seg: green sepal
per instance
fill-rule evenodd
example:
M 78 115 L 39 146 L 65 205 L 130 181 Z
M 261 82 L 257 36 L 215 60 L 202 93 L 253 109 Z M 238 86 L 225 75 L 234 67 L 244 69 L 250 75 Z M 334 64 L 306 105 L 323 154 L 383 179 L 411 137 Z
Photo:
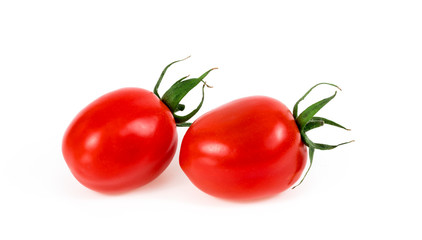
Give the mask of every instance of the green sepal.
M 170 66 L 178 62 L 183 61 L 191 57 L 189 56 L 185 58 L 180 60 L 175 61 L 167 65 L 163 70 L 154 88 L 153 92 L 159 99 L 160 97 L 160 96 L 158 92 L 158 89 L 167 70 Z M 184 79 L 183 77 L 182 79 L 178 80 L 180 81 Z
M 299 103 L 305 99 L 307 95 L 309 95 L 310 92 L 315 88 L 320 85 L 326 84 L 327 85 L 333 86 L 339 89 L 340 90 L 341 90 L 338 86 L 330 83 L 328 83 L 322 82 L 324 83 L 319 83 L 315 85 L 305 93 L 305 95 L 300 98 L 296 103 L 294 106 L 293 111 L 293 115 L 296 120 L 298 112 L 298 107 Z
M 320 120 L 315 120 L 311 119 L 305 126 L 302 131 L 305 132 L 307 132 L 313 129 L 320 127 L 324 125 L 324 121 Z
M 311 130 L 322 126 L 326 124 L 341 128 L 345 130 L 346 130 L 350 131 L 351 130 L 333 121 L 329 120 L 325 118 L 319 117 L 313 117 L 305 126 L 303 129 L 304 132 L 310 131 Z
M 182 78 L 178 80 L 164 93 L 161 98 L 158 92 L 158 89 L 166 72 L 170 66 L 176 63 L 184 60 L 190 57 L 175 61 L 167 65 L 163 70 L 155 86 L 153 91 L 156 96 L 168 107 L 172 114 L 175 120 L 177 126 L 184 126 L 182 127 L 190 126 L 190 123 L 184 123 L 195 115 L 200 109 L 204 101 L 204 88 L 205 86 L 209 87 L 203 79 L 213 70 L 217 68 L 212 68 L 197 78 L 186 79 L 190 76 L 189 75 Z M 193 88 L 197 86 L 201 82 L 205 83 L 202 88 L 202 97 L 201 101 L 197 107 L 193 111 L 186 115 L 181 116 L 174 113 L 185 110 L 185 105 L 179 103 Z
M 325 125 L 326 124 L 340 128 L 341 128 L 345 130 L 349 131 L 351 130 L 335 122 L 325 118 L 319 117 L 315 117 L 315 116 L 310 120 L 317 121 L 323 121 Z
M 310 148 L 321 150 L 330 150 L 342 145 L 347 144 L 353 142 L 354 142 L 354 140 L 346 142 L 341 143 L 336 145 L 331 145 L 319 143 L 315 143 L 309 139 L 309 137 L 305 134 L 307 133 L 302 132 L 301 134 L 306 146 L 307 145 Z
M 182 123 L 176 123 L 176 126 L 179 127 L 189 127 L 193 124 L 188 122 L 184 122 Z
M 190 91 L 201 82 L 203 81 L 203 80 L 214 68 L 209 70 L 203 74 L 198 78 L 193 78 L 185 80 L 175 82 L 164 94 L 161 99 L 169 108 L 171 112 L 175 112 L 176 109 L 180 102 L 186 95 L 189 91 Z
M 317 143 L 313 143 L 313 146 L 316 148 L 314 149 L 323 150 L 330 150 L 342 145 L 343 145 L 354 142 L 354 140 L 352 140 L 350 141 L 341 143 L 336 145 L 332 145 Z
M 317 112 L 321 109 L 336 96 L 337 92 L 337 90 L 332 96 L 319 101 L 313 104 L 303 111 L 296 119 L 297 124 L 301 132 L 303 129 L 306 125 L 314 116 Z
M 178 123 L 183 123 L 187 121 L 195 115 L 200 109 L 201 108 L 204 101 L 204 89 L 206 85 L 204 82 L 202 89 L 202 98 L 198 106 L 192 111 L 188 114 L 184 116 L 180 116 L 176 114 L 173 114 L 174 118 L 177 124 Z
M 298 106 L 300 102 L 304 100 L 309 93 L 316 87 L 323 84 L 330 85 L 335 87 L 341 90 L 338 86 L 330 83 L 321 83 L 314 85 L 311 89 L 306 92 L 304 96 L 299 99 L 294 106 L 293 111 L 293 115 L 298 126 L 302 139 L 305 144 L 309 149 L 309 157 L 310 161 L 309 166 L 304 175 L 298 184 L 293 187 L 294 189 L 298 186 L 303 182 L 309 171 L 313 163 L 314 153 L 316 149 L 321 150 L 330 150 L 342 145 L 347 144 L 353 142 L 353 141 L 346 142 L 335 145 L 331 145 L 319 143 L 315 143 L 309 139 L 306 133 L 311 130 L 326 125 L 324 124 L 330 125 L 347 130 L 351 130 L 335 122 L 325 118 L 320 117 L 316 117 L 315 114 L 321 109 L 336 96 L 337 92 L 336 92 L 331 96 L 327 98 L 321 100 L 313 104 L 306 109 L 298 116 Z

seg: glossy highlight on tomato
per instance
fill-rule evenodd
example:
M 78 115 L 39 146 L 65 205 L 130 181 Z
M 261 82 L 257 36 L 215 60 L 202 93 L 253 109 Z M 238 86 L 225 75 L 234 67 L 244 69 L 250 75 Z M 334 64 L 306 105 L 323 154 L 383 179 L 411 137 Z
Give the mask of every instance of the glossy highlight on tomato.
M 310 164 L 312 164 L 314 149 L 328 150 L 343 144 L 335 145 L 315 144 L 307 137 L 306 132 L 326 124 L 346 128 L 325 118 L 314 117 L 315 113 L 333 98 L 335 94 L 331 97 L 314 104 L 297 116 L 297 105 L 314 88 L 321 84 L 317 84 L 296 104 L 293 113 L 281 102 L 273 98 L 262 96 L 254 96 L 239 99 L 221 106 L 201 116 L 193 123 L 184 136 L 181 147 L 179 162 L 182 169 L 193 184 L 204 192 L 217 197 L 238 200 L 252 200 L 264 198 L 275 195 L 289 188 L 299 180 L 307 164 L 307 147 L 309 147 Z
M 62 146 L 62 152 L 67 165 L 74 176 L 81 184 L 95 191 L 107 193 L 118 193 L 134 189 L 150 182 L 162 173 L 170 163 L 175 153 L 177 145 L 177 135 L 176 126 L 190 125 L 187 122 L 200 108 L 204 99 L 203 97 L 198 107 L 190 113 L 184 116 L 177 115 L 176 112 L 183 111 L 184 105 L 178 104 L 184 96 L 207 76 L 211 69 L 198 78 L 187 79 L 185 77 L 176 82 L 161 98 L 157 90 L 167 69 L 179 60 L 168 65 L 163 71 L 155 87 L 153 92 L 139 88 L 123 88 L 106 94 L 91 103 L 80 112 L 71 123 L 64 134 Z M 204 84 L 202 90 L 204 94 Z

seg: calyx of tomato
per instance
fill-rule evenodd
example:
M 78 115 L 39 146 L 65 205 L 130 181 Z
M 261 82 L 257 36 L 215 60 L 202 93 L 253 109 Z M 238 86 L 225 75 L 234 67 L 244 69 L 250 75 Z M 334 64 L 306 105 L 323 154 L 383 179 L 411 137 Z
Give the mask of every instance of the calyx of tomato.
M 294 106 L 293 111 L 293 115 L 300 132 L 303 142 L 308 146 L 309 150 L 309 155 L 310 163 L 308 168 L 301 180 L 293 189 L 301 184 L 305 178 L 309 171 L 312 165 L 315 149 L 322 150 L 330 150 L 335 148 L 341 145 L 348 144 L 354 141 L 345 142 L 335 145 L 331 145 L 319 143 L 316 143 L 309 139 L 307 132 L 311 130 L 322 126 L 326 124 L 346 130 L 350 131 L 351 130 L 333 121 L 321 117 L 317 117 L 314 115 L 336 96 L 337 91 L 331 96 L 327 98 L 321 100 L 311 105 L 298 115 L 298 106 L 300 102 L 304 100 L 309 93 L 315 88 L 320 85 L 329 85 L 335 87 L 341 91 L 339 87 L 333 84 L 329 83 L 318 83 L 305 93 L 305 95 L 298 100 Z
M 179 60 L 173 62 L 166 66 L 163 70 L 155 86 L 153 91 L 156 96 L 169 108 L 172 113 L 175 120 L 177 126 L 182 127 L 190 126 L 192 124 L 187 122 L 190 119 L 199 111 L 202 106 L 204 99 L 204 87 L 210 87 L 203 79 L 213 70 L 218 68 L 213 68 L 207 71 L 198 78 L 189 78 L 188 80 L 189 75 L 182 78 L 177 81 L 164 93 L 161 98 L 158 92 L 158 89 L 165 74 L 168 68 L 175 63 L 188 59 L 190 56 L 189 57 Z M 187 114 L 183 116 L 176 114 L 176 112 L 185 110 L 185 105 L 179 103 L 187 94 L 189 92 L 201 82 L 203 83 L 202 90 L 202 98 L 198 106 L 194 110 Z

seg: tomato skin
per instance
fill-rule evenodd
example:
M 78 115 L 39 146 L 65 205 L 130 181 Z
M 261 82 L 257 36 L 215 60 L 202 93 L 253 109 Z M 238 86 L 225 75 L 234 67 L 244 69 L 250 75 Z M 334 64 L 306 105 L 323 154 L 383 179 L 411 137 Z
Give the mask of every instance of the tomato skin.
M 66 162 L 72 173 L 79 182 L 92 190 L 108 193 L 114 193 L 126 191 L 139 187 L 151 181 L 164 171 L 174 156 L 177 145 L 177 138 L 176 125 L 172 114 L 164 103 L 155 95 L 151 92 L 140 88 L 123 88 L 104 95 L 90 104 L 78 114 L 67 129 L 63 139 L 62 150 Z
M 286 106 L 277 100 L 262 96 L 254 96 L 236 100 L 226 104 L 203 115 L 195 121 L 185 134 L 181 146 L 179 162 L 182 169 L 193 184 L 206 193 L 217 197 L 238 200 L 250 200 L 268 197 L 279 193 L 291 187 L 300 177 L 305 167 L 307 158 L 307 149 L 302 140 L 293 116 Z

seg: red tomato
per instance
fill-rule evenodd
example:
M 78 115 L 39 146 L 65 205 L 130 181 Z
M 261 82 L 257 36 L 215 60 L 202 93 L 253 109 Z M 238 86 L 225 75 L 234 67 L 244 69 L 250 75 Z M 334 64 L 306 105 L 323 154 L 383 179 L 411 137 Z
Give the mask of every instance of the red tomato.
M 204 96 L 197 108 L 185 116 L 180 116 L 175 113 L 183 110 L 185 106 L 179 103 L 188 92 L 201 82 L 205 77 L 212 69 L 197 78 L 187 79 L 185 77 L 175 82 L 161 99 L 157 91 L 165 72 L 175 61 L 167 66 L 163 71 L 154 89 L 154 93 L 140 88 L 125 88 L 111 92 L 99 98 L 90 104 L 77 115 L 68 128 L 63 138 L 62 151 L 67 164 L 74 176 L 80 183 L 93 190 L 109 193 L 115 193 L 134 189 L 151 181 L 164 171 L 174 156 L 177 144 L 177 137 L 176 126 L 187 126 L 191 124 L 187 122 L 202 106 Z
M 306 164 L 306 146 L 301 140 L 301 136 L 292 115 L 286 106 L 273 98 L 257 96 L 243 98 L 224 105 L 198 118 L 187 131 L 182 142 L 180 157 L 180 166 L 192 182 L 200 189 L 207 193 L 218 197 L 239 199 L 260 198 L 270 196 L 287 189 L 299 179 Z
M 213 196 L 230 199 L 245 200 L 264 198 L 277 194 L 291 187 L 300 178 L 307 163 L 307 145 L 309 148 L 309 153 L 311 164 L 313 155 L 315 149 L 328 150 L 343 144 L 335 145 L 315 144 L 306 135 L 307 131 L 327 124 L 346 129 L 342 126 L 325 118 L 314 117 L 315 113 L 331 100 L 335 94 L 312 105 L 297 116 L 297 105 L 316 86 L 328 83 L 320 83 L 311 88 L 297 103 L 292 114 L 284 104 L 270 97 L 258 96 L 242 98 L 226 104 L 205 114 L 196 120 L 187 131 L 182 142 L 179 161 L 181 167 L 192 183 L 205 192 Z
M 69 126 L 65 134 L 63 144 L 63 154 L 71 171 L 78 181 L 87 187 L 102 192 L 126 191 L 144 185 L 158 176 L 169 164 L 175 153 L 177 142 L 177 136 L 175 120 L 166 105 L 152 92 L 137 88 L 125 88 L 106 94 L 95 101 L 82 110 Z

